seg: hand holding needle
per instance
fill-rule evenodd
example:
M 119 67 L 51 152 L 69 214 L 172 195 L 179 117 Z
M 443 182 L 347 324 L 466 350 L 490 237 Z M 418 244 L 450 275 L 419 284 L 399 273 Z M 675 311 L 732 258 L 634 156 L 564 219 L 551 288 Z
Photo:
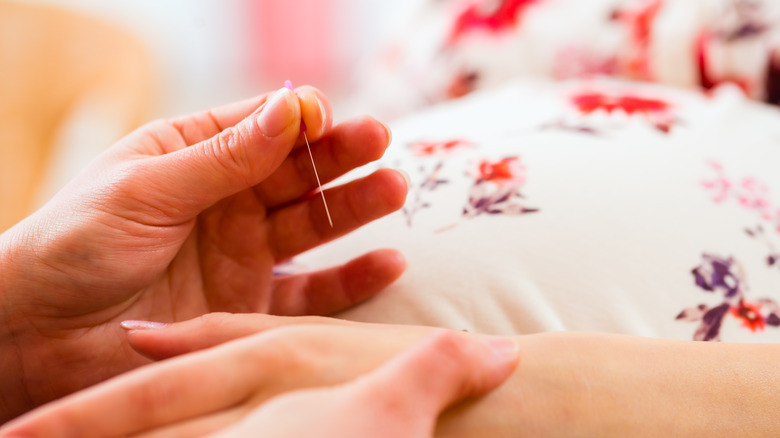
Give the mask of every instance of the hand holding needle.
M 305 122 L 301 118 L 300 127 L 301 133 L 302 133 L 306 144 L 311 161 L 315 176 L 323 202 L 330 227 L 333 228 L 333 224 L 332 220 L 324 194 L 315 163 L 313 157 L 313 156 L 306 132 L 306 127 Z M 289 90 L 294 91 L 294 89 L 290 80 L 286 80 L 284 84 Z

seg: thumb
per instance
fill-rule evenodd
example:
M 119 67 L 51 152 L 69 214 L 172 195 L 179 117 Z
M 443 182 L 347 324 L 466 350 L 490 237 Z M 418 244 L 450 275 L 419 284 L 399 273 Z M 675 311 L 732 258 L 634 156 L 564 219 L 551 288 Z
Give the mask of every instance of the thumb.
M 222 199 L 258 184 L 270 175 L 284 160 L 294 145 L 299 133 L 299 124 L 301 113 L 299 100 L 287 87 L 274 92 L 261 107 L 234 126 L 227 128 L 212 137 L 188 147 L 154 158 L 150 171 L 161 177 L 156 179 L 163 185 L 168 195 L 178 203 L 177 208 L 185 214 L 197 214 Z
M 518 347 L 514 339 L 488 336 L 469 336 L 455 332 L 438 331 L 378 369 L 355 382 L 359 387 L 358 394 L 363 394 L 364 402 L 378 410 L 378 418 L 386 418 L 399 424 L 410 423 L 417 421 L 435 420 L 441 412 L 449 406 L 466 398 L 481 396 L 496 388 L 508 378 L 517 366 L 519 359 Z

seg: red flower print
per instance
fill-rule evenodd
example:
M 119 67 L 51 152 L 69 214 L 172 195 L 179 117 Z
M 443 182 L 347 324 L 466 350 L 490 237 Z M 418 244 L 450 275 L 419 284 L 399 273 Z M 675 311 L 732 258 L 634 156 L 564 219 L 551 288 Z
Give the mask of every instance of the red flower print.
M 698 66 L 699 80 L 701 86 L 706 90 L 712 89 L 721 84 L 727 83 L 731 83 L 737 86 L 748 96 L 750 96 L 753 88 L 750 79 L 731 76 L 725 76 L 716 78 L 710 72 L 711 68 L 710 47 L 713 38 L 709 31 L 704 30 L 695 41 L 696 58 Z
M 752 303 L 745 301 L 746 283 L 745 272 L 737 261 L 731 257 L 723 257 L 704 253 L 702 257 L 702 263 L 691 271 L 693 275 L 696 286 L 709 294 L 723 294 L 723 301 L 716 305 L 701 304 L 685 309 L 677 315 L 676 320 L 699 323 L 692 338 L 696 341 L 720 341 L 720 334 L 723 321 L 729 314 L 742 322 L 742 326 L 754 332 L 763 331 L 766 326 L 780 327 L 780 307 L 776 301 L 770 298 L 758 298 Z M 751 230 L 749 234 L 755 232 Z
M 742 321 L 742 326 L 751 330 L 752 332 L 763 331 L 766 324 L 765 320 L 761 313 L 761 306 L 757 304 L 752 304 L 741 300 L 737 306 L 732 306 L 730 310 L 732 316 Z
M 587 115 L 598 110 L 603 110 L 609 114 L 617 110 L 623 111 L 629 115 L 639 114 L 645 116 L 652 124 L 655 128 L 664 133 L 669 133 L 672 127 L 677 121 L 670 111 L 671 105 L 663 100 L 627 95 L 619 95 L 615 96 L 596 92 L 578 94 L 572 97 L 572 102 L 582 114 Z
M 453 44 L 465 34 L 478 29 L 487 31 L 493 33 L 497 33 L 517 26 L 525 9 L 541 0 L 501 0 L 485 1 L 484 0 L 474 2 L 464 11 L 458 14 L 449 38 L 449 44 Z
M 520 162 L 518 156 L 504 158 L 498 161 L 493 161 L 483 160 L 478 163 L 476 172 L 474 172 L 479 182 L 490 182 L 500 187 L 514 185 L 512 186 L 523 184 L 525 180 L 524 172 L 525 168 Z
M 661 8 L 662 4 L 662 0 L 644 0 L 639 7 L 623 9 L 618 10 L 614 13 L 613 18 L 628 27 L 630 32 L 630 49 L 626 66 L 626 75 L 631 78 L 645 80 L 653 80 L 650 63 L 650 45 L 652 37 L 652 26 Z
M 776 105 L 780 105 L 780 51 L 775 50 L 770 54 L 770 58 L 767 67 L 765 85 L 765 102 Z
M 641 114 L 658 113 L 668 110 L 669 104 L 663 101 L 656 99 L 645 98 L 627 95 L 628 96 L 611 96 L 599 93 L 583 93 L 573 97 L 572 101 L 583 114 L 589 114 L 600 109 L 610 113 L 619 109 L 624 111 L 628 114 L 641 113 Z
M 450 82 L 446 89 L 446 96 L 451 99 L 452 99 L 464 96 L 472 92 L 476 87 L 479 75 L 475 72 L 462 73 L 457 74 Z
M 521 192 L 526 180 L 525 172 L 526 168 L 521 162 L 519 156 L 504 158 L 496 161 L 484 159 L 477 161 L 467 173 L 475 179 L 474 183 L 470 191 L 468 201 L 463 210 L 463 218 L 473 218 L 484 214 L 493 215 L 511 215 L 515 216 L 538 212 L 539 208 L 527 207 L 525 198 Z
M 556 53 L 553 69 L 553 77 L 557 79 L 564 79 L 588 77 L 601 76 L 616 76 L 618 72 L 618 64 L 617 59 L 613 56 L 606 57 L 594 53 L 587 49 L 570 46 L 562 49 Z
M 455 152 L 465 148 L 473 147 L 472 143 L 466 140 L 458 139 L 449 139 L 451 140 L 437 141 L 419 141 L 409 144 L 409 147 L 414 155 L 419 156 L 436 156 L 440 157 L 450 155 Z

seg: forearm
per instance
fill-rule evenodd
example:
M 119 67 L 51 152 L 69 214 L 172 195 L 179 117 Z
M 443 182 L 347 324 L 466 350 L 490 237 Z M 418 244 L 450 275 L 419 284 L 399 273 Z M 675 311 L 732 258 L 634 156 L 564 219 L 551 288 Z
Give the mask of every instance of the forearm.
M 442 419 L 437 436 L 516 436 L 521 432 L 526 436 L 724 436 L 776 436 L 780 419 L 780 346 L 682 342 L 623 336 L 579 333 L 560 333 L 519 337 L 521 362 L 514 374 L 502 387 L 477 402 L 464 405 L 447 413 Z

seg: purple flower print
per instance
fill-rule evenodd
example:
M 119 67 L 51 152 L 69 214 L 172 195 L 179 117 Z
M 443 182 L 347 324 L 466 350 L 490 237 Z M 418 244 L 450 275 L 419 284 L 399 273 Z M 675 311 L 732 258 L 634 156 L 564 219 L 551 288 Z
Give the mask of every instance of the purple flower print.
M 692 338 L 697 341 L 720 341 L 720 333 L 722 324 L 725 318 L 729 316 L 734 318 L 741 322 L 741 326 L 753 332 L 763 331 L 767 325 L 775 327 L 780 326 L 780 308 L 776 302 L 769 298 L 761 298 L 753 302 L 746 301 L 747 284 L 741 266 L 731 257 L 725 258 L 709 254 L 702 254 L 702 263 L 691 271 L 696 285 L 707 293 L 723 294 L 723 300 L 720 304 L 713 306 L 702 304 L 684 310 L 675 318 L 680 321 L 700 322 Z
M 732 298 L 741 294 L 741 279 L 739 275 L 731 270 L 734 268 L 734 262 L 732 258 L 725 259 L 712 255 L 704 254 L 702 264 L 692 270 L 696 285 L 706 291 L 710 292 L 723 293 L 726 298 Z
M 419 211 L 431 207 L 431 203 L 424 199 L 424 195 L 434 191 L 440 186 L 448 183 L 448 180 L 444 179 L 439 176 L 445 161 L 440 161 L 433 166 L 432 170 L 428 170 L 425 165 L 419 168 L 420 173 L 424 175 L 423 182 L 418 186 L 411 189 L 412 193 L 411 201 L 407 203 L 402 210 L 408 226 L 411 227 L 415 216 Z
M 518 156 L 513 156 L 494 161 L 484 159 L 479 161 L 474 169 L 468 172 L 474 179 L 474 183 L 470 191 L 467 205 L 463 208 L 463 217 L 470 218 L 483 214 L 502 214 L 519 215 L 540 211 L 536 208 L 529 208 L 524 205 L 524 197 L 520 191 L 525 182 L 525 167 Z
M 433 192 L 442 185 L 450 182 L 440 176 L 446 158 L 461 151 L 475 147 L 473 143 L 464 139 L 455 138 L 443 140 L 421 140 L 410 143 L 406 146 L 414 156 L 425 158 L 442 158 L 432 168 L 425 164 L 419 166 L 419 173 L 424 179 L 419 186 L 409 188 L 412 194 L 411 201 L 402 209 L 406 219 L 407 225 L 411 227 L 415 216 L 422 210 L 431 207 L 431 203 L 425 199 L 425 195 Z
M 761 240 L 767 246 L 769 253 L 766 257 L 766 263 L 768 267 L 780 267 L 780 253 L 770 239 L 763 226 L 760 224 L 753 228 L 744 228 L 747 235 L 755 239 Z

